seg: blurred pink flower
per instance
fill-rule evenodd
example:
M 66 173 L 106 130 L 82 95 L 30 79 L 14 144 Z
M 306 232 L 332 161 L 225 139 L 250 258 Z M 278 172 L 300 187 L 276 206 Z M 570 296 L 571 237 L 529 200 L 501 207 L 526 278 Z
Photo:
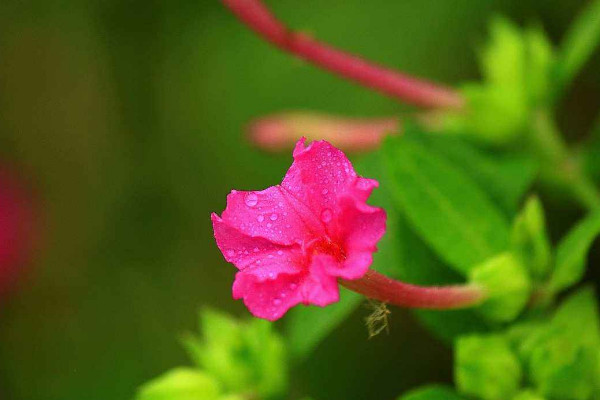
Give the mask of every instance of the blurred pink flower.
M 324 306 L 339 300 L 338 278 L 345 280 L 359 279 L 368 271 L 376 245 L 385 232 L 386 215 L 383 209 L 367 205 L 366 201 L 373 189 L 379 185 L 377 181 L 357 176 L 350 162 L 342 152 L 325 141 L 317 141 L 306 147 L 304 137 L 297 144 L 293 153 L 294 161 L 281 184 L 261 191 L 249 192 L 233 191 L 228 195 L 226 208 L 221 217 L 213 213 L 212 220 L 216 241 L 225 258 L 239 269 L 233 285 L 233 298 L 241 299 L 255 316 L 275 321 L 285 314 L 288 309 L 300 303 Z
M 0 165 L 0 295 L 5 293 L 14 282 L 21 266 L 26 263 L 31 255 L 32 245 L 32 230 L 34 218 L 31 199 L 27 190 L 11 171 Z
M 385 136 L 399 133 L 401 128 L 399 118 L 395 117 L 365 118 L 347 118 L 320 113 L 296 111 L 273 114 L 253 120 L 248 128 L 249 139 L 256 145 L 264 150 L 273 151 L 287 150 L 293 146 L 297 138 L 304 135 L 309 139 L 322 139 L 326 140 L 344 151 L 353 152 L 363 152 L 376 149 L 381 143 Z

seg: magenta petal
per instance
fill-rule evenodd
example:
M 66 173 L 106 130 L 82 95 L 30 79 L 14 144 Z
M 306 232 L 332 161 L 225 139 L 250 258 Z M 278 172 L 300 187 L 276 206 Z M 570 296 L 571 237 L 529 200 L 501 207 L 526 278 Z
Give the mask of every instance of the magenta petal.
M 343 265 L 339 270 L 337 276 L 347 279 L 358 279 L 367 271 L 373 260 L 372 255 L 377 249 L 376 245 L 385 233 L 386 227 L 386 214 L 384 210 L 380 208 L 370 206 L 359 202 L 349 197 L 343 197 L 340 201 L 340 216 L 337 227 L 338 231 L 337 235 L 343 240 L 347 256 Z
M 324 141 L 316 141 L 305 147 L 303 138 L 298 142 L 294 151 L 294 161 L 283 180 L 281 186 L 285 188 L 310 209 L 325 224 L 332 220 L 336 211 L 337 197 L 353 190 L 357 177 L 352 165 L 343 152 Z
M 232 290 L 234 299 L 238 299 L 243 298 L 244 303 L 252 314 L 257 317 L 267 319 L 273 321 L 279 319 L 286 313 L 288 309 L 302 302 L 302 297 L 299 289 L 301 281 L 301 275 L 292 275 L 282 274 L 271 280 L 262 280 L 250 271 L 246 270 L 237 272 Z
M 329 271 L 339 263 L 331 256 L 320 254 L 316 254 L 313 258 L 309 270 L 309 274 L 305 278 L 302 284 L 301 291 L 304 304 L 311 304 L 323 307 L 329 304 L 339 301 L 339 289 L 336 277 L 331 275 Z
M 225 223 L 220 217 L 213 213 L 211 216 L 216 241 L 219 248 L 227 261 L 233 263 L 238 269 L 242 270 L 248 268 L 259 268 L 265 276 L 276 276 L 282 273 L 297 273 L 301 270 L 299 266 L 302 261 L 302 253 L 299 245 L 289 246 L 284 246 L 273 243 L 265 239 L 257 237 L 250 237 Z
M 318 141 L 305 148 L 303 139 L 298 142 L 294 151 L 294 162 L 280 185 L 256 192 L 242 192 L 232 191 L 227 200 L 227 206 L 221 217 L 213 213 L 212 218 L 216 241 L 226 260 L 236 265 L 239 269 L 233 287 L 233 298 L 243 298 L 245 304 L 255 316 L 272 320 L 278 319 L 291 307 L 299 303 L 325 306 L 339 300 L 338 278 L 351 280 L 360 278 L 366 273 L 373 260 L 372 253 L 377 250 L 376 245 L 385 232 L 386 215 L 384 210 L 365 204 L 373 189 L 379 185 L 377 181 L 357 176 L 345 155 L 327 142 Z
M 302 242 L 323 232 L 323 226 L 313 213 L 286 190 L 280 186 L 274 186 L 264 190 L 251 192 L 233 191 L 227 196 L 227 206 L 221 217 L 229 225 L 252 237 L 261 237 L 273 242 L 285 245 L 289 245 Z

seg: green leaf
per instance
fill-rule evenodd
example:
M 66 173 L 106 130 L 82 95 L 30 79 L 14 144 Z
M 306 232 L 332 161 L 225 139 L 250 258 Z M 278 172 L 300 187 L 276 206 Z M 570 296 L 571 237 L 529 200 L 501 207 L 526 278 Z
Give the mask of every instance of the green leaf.
M 401 396 L 396 400 L 461 400 L 462 398 L 451 388 L 444 386 L 436 385 L 432 385 L 413 390 L 406 394 Z
M 512 217 L 516 211 L 518 204 L 534 181 L 538 168 L 537 164 L 531 156 L 515 154 L 501 155 L 495 154 L 480 148 L 462 138 L 447 135 L 420 133 L 415 134 L 410 131 L 406 134 L 417 140 L 421 140 L 427 148 L 440 154 L 475 182 L 479 187 L 485 191 L 498 207 L 502 208 L 506 215 Z
M 598 311 L 597 299 L 594 290 L 587 286 L 573 294 L 564 301 L 554 315 L 551 322 L 553 326 L 568 333 L 570 340 L 576 341 L 594 346 L 600 345 L 600 317 Z
M 507 339 L 499 335 L 477 336 L 473 335 L 460 338 L 456 343 L 455 352 L 455 381 L 460 393 L 486 400 L 502 400 L 509 399 L 515 395 L 520 385 L 522 374 L 521 366 L 516 356 L 511 349 Z
M 388 138 L 384 144 L 382 151 L 389 177 L 390 189 L 393 199 L 422 238 L 446 261 L 458 271 L 465 274 L 475 265 L 506 249 L 508 242 L 508 225 L 501 213 L 481 189 L 463 173 L 449 162 L 433 153 L 417 141 L 406 138 Z
M 590 2 L 571 26 L 564 39 L 561 46 L 560 57 L 557 69 L 558 78 L 562 88 L 567 86 L 589 58 L 597 47 L 600 40 L 600 1 L 596 0 Z
M 204 372 L 188 368 L 176 368 L 149 382 L 140 387 L 135 400 L 221 400 L 221 392 L 216 380 Z
M 562 239 L 557 248 L 556 253 L 556 265 L 549 286 L 550 290 L 557 291 L 564 289 L 578 282 L 582 277 L 585 271 L 586 260 L 588 251 L 595 239 L 600 233 L 600 211 L 589 215 L 580 222 Z
M 544 400 L 546 399 L 535 392 L 536 391 L 530 390 L 526 390 L 518 393 L 512 400 Z
M 360 305 L 364 297 L 340 287 L 340 301 L 325 308 L 315 307 L 297 307 L 289 311 L 286 317 L 286 330 L 290 351 L 293 357 L 299 359 L 308 356 L 321 341 L 329 334 Z M 384 208 L 387 213 L 387 227 L 385 235 L 378 244 L 378 250 L 375 254 L 372 268 L 394 277 L 398 277 L 396 270 L 399 263 L 396 235 L 397 223 L 397 214 L 392 206 L 388 190 L 389 185 L 385 181 L 382 172 L 381 157 L 375 152 L 362 157 L 359 161 L 354 163 L 356 171 L 361 175 L 379 180 L 381 186 L 375 190 L 368 203 Z
M 506 252 L 489 259 L 471 270 L 470 275 L 470 282 L 481 286 L 487 290 L 488 297 L 484 303 L 478 307 L 481 313 L 491 320 L 498 322 L 507 322 L 516 318 L 524 308 L 528 301 L 531 289 L 531 283 L 526 270 L 519 258 L 510 252 Z
M 513 224 L 511 239 L 512 246 L 515 250 L 522 258 L 526 266 L 530 272 L 531 277 L 538 280 L 544 279 L 550 271 L 552 254 L 551 245 L 547 233 L 544 212 L 541 203 L 538 198 L 534 196 L 529 198 L 522 210 L 515 220 Z

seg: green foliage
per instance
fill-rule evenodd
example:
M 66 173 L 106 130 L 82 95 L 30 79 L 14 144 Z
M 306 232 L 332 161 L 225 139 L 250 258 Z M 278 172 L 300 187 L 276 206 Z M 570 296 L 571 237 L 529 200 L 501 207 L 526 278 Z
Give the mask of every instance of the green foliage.
M 518 257 L 510 252 L 505 252 L 487 260 L 470 271 L 470 282 L 477 284 L 485 288 L 488 294 L 488 298 L 479 308 L 480 312 L 492 321 L 501 322 L 507 322 L 516 318 L 524 308 L 529 299 L 531 288 L 531 283 L 525 267 Z
M 460 338 L 455 345 L 455 381 L 459 392 L 485 400 L 501 400 L 510 399 L 518 391 L 522 377 L 522 369 L 517 357 L 512 350 L 506 338 L 499 335 L 493 335 L 481 336 L 473 335 Z
M 556 255 L 556 262 L 555 269 L 551 278 L 549 286 L 550 290 L 557 291 L 564 289 L 578 282 L 581 278 L 585 270 L 586 260 L 588 251 L 594 240 L 600 233 L 600 212 L 589 215 L 576 225 L 561 241 L 557 246 Z
M 200 315 L 200 329 L 203 337 L 188 335 L 183 339 L 183 343 L 189 354 L 196 364 L 196 368 L 176 368 L 140 387 L 136 400 L 239 400 L 251 397 L 266 399 L 279 398 L 287 389 L 287 367 L 285 347 L 283 341 L 272 329 L 272 324 L 264 320 L 254 319 L 247 322 L 240 322 L 225 314 L 206 308 Z
M 177 368 L 168 372 L 152 381 L 141 386 L 135 400 L 237 400 L 241 400 L 241 397 L 224 396 L 216 380 L 204 372 L 189 368 Z
M 554 57 L 552 46 L 541 28 L 536 26 L 522 30 L 504 18 L 495 18 L 490 25 L 491 41 L 480 51 L 480 62 L 484 83 L 473 83 L 464 86 L 463 93 L 467 100 L 469 112 L 450 113 L 445 116 L 444 128 L 460 134 L 466 134 L 484 142 L 499 143 L 509 142 L 525 132 L 530 122 L 532 112 L 538 107 L 548 102 L 553 80 Z
M 502 214 L 485 193 L 461 171 L 447 161 L 431 152 L 418 141 L 407 137 L 387 139 L 382 149 L 386 170 L 389 176 L 390 190 L 396 206 L 400 208 L 422 238 L 436 251 L 438 255 L 458 271 L 465 274 L 475 265 L 506 249 L 508 242 L 508 225 Z
M 572 24 L 561 45 L 557 69 L 557 74 L 560 86 L 558 87 L 562 89 L 568 85 L 583 65 L 589 58 L 597 47 L 600 41 L 600 1 L 596 0 L 591 2 L 581 13 L 577 20 Z
M 462 398 L 452 389 L 448 387 L 436 385 L 430 385 L 432 386 L 427 386 L 413 390 L 399 397 L 397 400 L 461 400 Z
M 282 339 L 272 330 L 272 324 L 264 320 L 256 319 L 241 323 L 222 313 L 210 309 L 206 309 L 201 312 L 200 321 L 202 337 L 188 336 L 184 339 L 184 343 L 190 355 L 199 367 L 217 379 L 228 393 L 254 393 L 262 398 L 270 398 L 281 394 L 285 391 L 287 384 L 287 372 L 286 353 Z
M 534 391 L 530 390 L 526 390 L 518 393 L 512 400 L 546 400 L 541 396 Z
M 512 217 L 525 193 L 530 187 L 536 176 L 538 168 L 537 164 L 531 156 L 523 154 L 498 154 L 481 148 L 461 138 L 452 136 L 420 132 L 416 127 L 409 127 L 405 134 L 416 140 L 420 140 L 427 149 L 438 154 L 457 167 L 482 189 L 486 192 L 496 205 L 504 211 L 506 215 Z
M 594 292 L 590 289 L 583 289 L 570 297 L 559 307 L 550 319 L 533 322 L 512 330 L 509 335 L 527 371 L 528 379 L 539 394 L 552 398 L 572 400 L 589 400 L 600 382 L 600 322 Z
M 533 196 L 528 199 L 523 208 L 515 220 L 513 226 L 511 238 L 511 245 L 521 257 L 530 274 L 533 279 L 540 280 L 547 276 L 551 268 L 551 263 L 552 251 L 546 228 L 545 216 L 541 203 L 537 197 Z

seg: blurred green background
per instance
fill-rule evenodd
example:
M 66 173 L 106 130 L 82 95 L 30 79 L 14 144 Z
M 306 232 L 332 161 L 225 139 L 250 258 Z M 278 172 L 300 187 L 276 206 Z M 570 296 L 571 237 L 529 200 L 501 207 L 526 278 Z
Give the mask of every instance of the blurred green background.
M 15 162 L 34 184 L 44 211 L 42 247 L 13 295 L 0 305 L 0 399 L 31 400 L 130 399 L 138 385 L 174 366 L 188 363 L 177 338 L 184 332 L 196 329 L 198 307 L 209 305 L 247 316 L 247 311 L 229 295 L 235 267 L 225 263 L 212 238 L 209 212 L 221 212 L 230 189 L 260 189 L 279 182 L 290 162 L 291 154 L 269 155 L 251 147 L 243 137 L 243 125 L 253 117 L 284 110 L 306 109 L 358 116 L 396 115 L 406 107 L 339 79 L 272 49 L 239 24 L 217 0 L 129 1 L 27 1 L 3 0 L 0 4 L 0 162 Z M 556 42 L 585 1 L 475 0 L 280 0 L 267 2 L 283 20 L 326 41 L 407 72 L 453 85 L 477 77 L 475 53 L 486 37 L 486 25 L 492 15 L 501 13 L 521 23 L 538 20 Z M 450 352 L 417 325 L 409 314 L 394 308 L 390 333 L 368 341 L 363 319 L 369 311 L 362 309 L 337 329 L 293 374 L 293 393 L 310 394 L 317 399 L 387 399 L 421 383 L 450 381 Z M 598 108 L 600 57 L 594 56 L 566 100 L 561 117 L 570 137 L 580 136 L 589 127 Z

